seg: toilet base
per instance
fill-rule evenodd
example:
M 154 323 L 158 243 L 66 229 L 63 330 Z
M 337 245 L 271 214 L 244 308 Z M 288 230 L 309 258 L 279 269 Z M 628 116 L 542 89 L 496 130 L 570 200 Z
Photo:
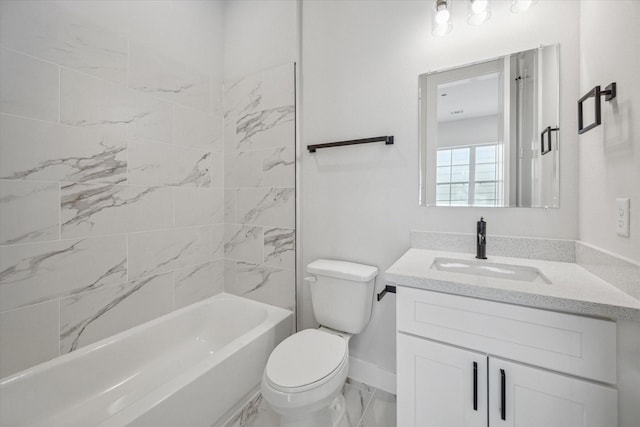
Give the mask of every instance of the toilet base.
M 310 414 L 306 414 L 301 417 L 289 417 L 281 415 L 281 427 L 338 427 L 344 418 L 346 413 L 346 408 L 344 396 L 341 392 L 331 403 L 330 405 Z

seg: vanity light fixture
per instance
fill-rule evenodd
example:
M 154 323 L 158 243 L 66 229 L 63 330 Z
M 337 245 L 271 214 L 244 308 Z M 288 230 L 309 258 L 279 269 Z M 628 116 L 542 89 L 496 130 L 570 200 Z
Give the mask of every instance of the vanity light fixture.
M 451 0 L 435 0 L 432 10 L 432 34 L 439 37 L 447 34 L 452 30 L 451 15 L 450 11 L 451 7 Z
M 511 12 L 516 13 L 523 13 L 527 11 L 531 6 L 537 2 L 537 0 L 512 0 L 511 11 Z
M 433 4 L 431 18 L 431 26 L 432 36 L 441 37 L 452 31 L 451 7 L 454 0 L 433 0 Z M 468 24 L 478 26 L 490 19 L 491 15 L 491 8 L 489 0 L 467 0 L 468 10 L 468 16 L 467 20 Z M 526 12 L 539 0 L 511 0 L 511 12 L 517 14 Z
M 468 0 L 468 23 L 472 25 L 480 25 L 485 22 L 490 18 L 491 14 L 490 5 L 488 0 Z

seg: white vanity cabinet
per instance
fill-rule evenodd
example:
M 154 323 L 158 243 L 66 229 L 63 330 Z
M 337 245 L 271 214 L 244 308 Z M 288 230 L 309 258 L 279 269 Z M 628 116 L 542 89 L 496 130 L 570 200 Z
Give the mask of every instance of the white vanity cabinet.
M 576 378 L 496 358 L 489 357 L 489 399 L 492 403 L 489 413 L 489 426 L 537 426 L 554 427 L 617 426 L 617 392 L 615 388 Z M 504 395 L 505 406 L 501 404 Z
M 617 425 L 616 332 L 615 322 L 398 286 L 397 292 L 397 373 L 398 425 L 403 427 L 446 426 L 469 426 L 596 427 Z
M 478 427 L 487 425 L 487 355 L 399 333 L 397 337 L 397 402 L 398 426 L 455 426 Z

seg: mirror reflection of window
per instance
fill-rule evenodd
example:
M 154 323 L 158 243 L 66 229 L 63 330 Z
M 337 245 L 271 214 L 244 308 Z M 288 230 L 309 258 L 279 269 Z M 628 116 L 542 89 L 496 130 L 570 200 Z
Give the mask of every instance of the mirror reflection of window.
M 504 197 L 503 174 L 503 144 L 495 143 L 486 145 L 475 145 L 466 147 L 437 149 L 436 201 L 436 206 L 502 206 Z
M 438 137 L 436 185 L 436 206 L 502 206 L 504 198 L 502 177 L 504 173 L 502 169 L 504 162 L 500 128 L 502 124 L 502 107 L 501 90 L 502 74 L 498 71 L 476 74 L 473 66 L 468 72 L 458 78 L 442 82 L 437 87 L 437 115 Z M 497 62 L 495 69 L 502 65 Z

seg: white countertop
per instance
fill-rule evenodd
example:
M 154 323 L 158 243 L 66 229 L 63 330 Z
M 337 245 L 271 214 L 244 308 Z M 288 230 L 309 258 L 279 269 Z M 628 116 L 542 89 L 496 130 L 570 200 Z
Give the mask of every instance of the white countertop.
M 513 280 L 442 271 L 430 268 L 436 257 L 478 261 L 473 254 L 419 249 L 411 248 L 385 272 L 386 282 L 391 285 L 404 286 L 539 308 L 613 319 L 624 319 L 640 321 L 640 301 L 632 297 L 587 271 L 575 263 L 569 263 L 507 257 L 491 256 L 486 262 L 536 267 L 551 281 L 551 284 L 525 282 Z

